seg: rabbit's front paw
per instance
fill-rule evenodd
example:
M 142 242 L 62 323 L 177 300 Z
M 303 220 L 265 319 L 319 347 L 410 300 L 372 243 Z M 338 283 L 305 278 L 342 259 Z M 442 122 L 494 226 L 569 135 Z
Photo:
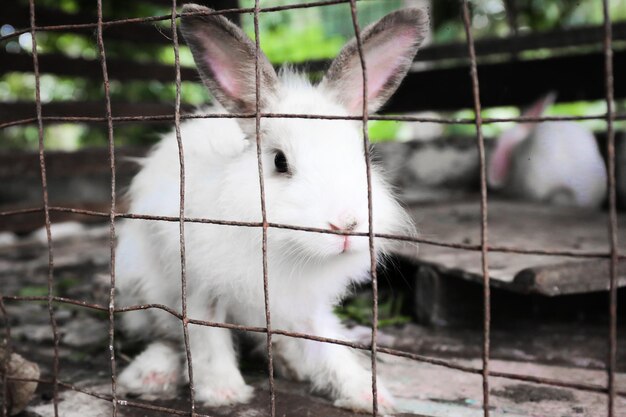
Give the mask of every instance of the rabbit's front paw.
M 220 406 L 247 403 L 253 396 L 253 388 L 244 382 L 240 375 L 223 378 L 218 376 L 202 381 L 197 381 L 195 389 L 195 398 L 201 402 L 208 406 Z
M 355 390 L 355 392 L 345 392 L 333 403 L 337 407 L 344 408 L 356 411 L 372 412 L 373 404 L 373 398 L 371 386 L 367 387 L 363 387 L 359 390 Z M 395 411 L 394 400 L 391 394 L 379 383 L 377 388 L 378 412 L 382 415 L 392 414 Z
M 144 398 L 149 399 L 155 397 L 173 397 L 179 384 L 180 376 L 180 371 L 178 361 L 170 359 L 160 360 L 155 360 L 158 355 L 148 354 L 149 355 L 142 354 L 133 361 L 119 376 L 118 380 L 120 387 L 120 391 L 132 394 L 137 394 Z

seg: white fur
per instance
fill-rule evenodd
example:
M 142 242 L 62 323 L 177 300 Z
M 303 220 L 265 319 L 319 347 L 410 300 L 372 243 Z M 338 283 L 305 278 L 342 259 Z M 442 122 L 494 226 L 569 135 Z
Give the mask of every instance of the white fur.
M 170 397 L 176 393 L 176 389 L 179 383 L 181 375 L 180 370 L 180 364 L 177 358 L 177 353 L 170 344 L 158 342 L 154 342 L 131 363 L 120 376 L 118 380 L 122 391 L 135 392 L 140 392 L 147 398 L 153 397 L 157 398 Z
M 268 222 L 329 229 L 331 223 L 341 228 L 356 222 L 355 232 L 368 232 L 367 180 L 360 121 L 262 118 L 261 139 Z M 343 339 L 343 328 L 331 309 L 347 292 L 352 284 L 369 280 L 370 256 L 367 237 L 349 236 L 349 249 L 344 251 L 345 236 L 269 228 L 267 249 L 269 301 L 273 328 Z M 265 327 L 261 227 L 239 227 L 186 222 L 185 231 L 188 316 L 194 319 Z M 246 138 L 240 124 L 233 119 L 193 119 L 182 124 L 181 131 L 185 160 L 185 213 L 186 217 L 253 222 L 262 221 L 255 137 Z M 159 303 L 181 311 L 181 263 L 178 222 L 127 220 L 119 229 L 116 270 L 120 304 L 124 305 Z M 372 409 L 370 369 L 362 365 L 355 351 L 347 347 L 279 336 L 273 336 L 276 358 L 294 378 L 311 381 L 313 388 L 331 395 L 337 405 L 363 411 Z M 197 398 L 210 406 L 249 401 L 253 390 L 245 384 L 238 368 L 235 348 L 229 330 L 190 325 L 189 332 Z M 169 216 L 179 215 L 179 158 L 176 137 L 171 132 L 153 149 L 129 188 L 130 212 Z M 287 71 L 282 74 L 264 111 L 281 113 L 348 115 L 347 110 L 333 99 L 327 88 L 314 86 L 302 77 Z M 373 228 L 376 233 L 409 234 L 414 232 L 409 218 L 393 196 L 377 167 L 372 167 Z M 123 322 L 128 333 L 158 343 L 162 338 L 179 341 L 183 331 L 179 320 L 159 309 L 124 313 Z M 120 375 L 120 382 L 140 393 L 153 393 L 155 386 L 142 387 L 140 378 L 155 367 L 141 355 Z M 393 410 L 393 398 L 379 381 L 379 402 L 382 413 Z M 277 173 L 273 160 L 278 149 L 285 153 L 291 174 Z M 148 348 L 155 361 L 181 361 L 170 353 L 164 355 L 162 346 L 155 351 L 153 345 Z M 383 239 L 375 239 L 378 260 L 384 256 L 392 243 Z M 265 334 L 253 334 L 262 343 Z M 208 111 L 224 112 L 224 108 L 213 108 Z
M 502 188 L 504 193 L 520 198 L 560 205 L 569 205 L 585 207 L 599 207 L 606 197 L 607 179 L 606 167 L 593 134 L 581 124 L 568 121 L 538 123 L 532 122 L 518 124 L 502 133 L 498 139 L 488 167 L 488 181 L 493 188 Z M 549 93 L 531 106 L 523 115 L 529 117 L 540 117 L 556 98 L 556 93 Z
M 555 204 L 588 207 L 598 207 L 605 200 L 607 185 L 607 177 L 605 164 L 599 151 L 596 140 L 591 132 L 579 124 L 572 122 L 546 122 L 538 124 L 529 138 L 518 146 L 513 157 L 511 178 L 507 185 L 512 193 L 537 201 L 545 201 Z
M 362 142 L 359 123 L 333 120 L 262 119 L 262 128 L 265 132 L 263 150 L 268 222 L 329 229 L 329 223 L 342 224 L 342 218 L 355 218 L 358 223 L 357 232 L 367 232 L 367 191 Z M 343 236 L 276 229 L 268 229 L 269 300 L 274 327 L 328 337 L 343 338 L 341 325 L 331 312 L 332 306 L 344 296 L 350 284 L 368 280 L 370 260 L 367 237 L 351 237 L 351 250 L 342 254 Z M 261 240 L 261 229 L 192 223 L 185 223 L 186 268 L 189 316 L 199 319 L 232 322 L 254 326 L 265 326 Z M 260 199 L 255 143 L 246 141 L 236 122 L 231 119 L 198 119 L 182 124 L 186 183 L 185 216 L 190 217 L 261 222 Z M 130 219 L 120 227 L 116 271 L 120 300 L 124 304 L 159 303 L 181 310 L 179 227 L 177 223 Z M 278 347 L 284 346 L 283 354 L 302 379 L 311 380 L 317 389 L 331 392 L 339 404 L 368 410 L 367 393 L 371 391 L 370 373 L 358 363 L 353 352 L 344 347 L 275 336 Z M 179 208 L 179 168 L 177 142 L 171 133 L 154 148 L 130 187 L 131 212 L 155 215 L 177 216 Z M 213 406 L 229 402 L 207 385 L 215 384 L 215 374 L 228 374 L 229 384 L 247 393 L 239 399 L 248 400 L 250 389 L 244 385 L 238 370 L 232 341 L 226 330 L 192 326 L 190 330 L 198 398 Z M 372 170 L 374 229 L 376 233 L 403 233 L 410 229 L 410 222 L 376 169 Z M 289 75 L 286 79 L 287 88 L 273 111 L 320 114 L 340 114 L 342 109 L 330 102 L 310 85 Z M 124 323 L 130 333 L 148 338 L 156 333 L 171 338 L 181 335 L 181 324 L 165 312 L 143 311 L 125 314 Z M 274 173 L 273 148 L 283 149 L 294 171 L 291 179 Z M 380 257 L 390 243 L 377 238 L 375 244 Z M 388 404 L 393 400 L 381 386 Z

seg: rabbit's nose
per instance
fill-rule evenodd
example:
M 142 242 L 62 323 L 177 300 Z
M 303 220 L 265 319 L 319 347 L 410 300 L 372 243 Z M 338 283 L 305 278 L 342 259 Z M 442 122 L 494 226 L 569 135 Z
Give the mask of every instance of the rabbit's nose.
M 343 222 L 339 222 L 341 226 L 339 226 L 329 222 L 329 227 L 330 225 L 331 230 L 338 231 L 351 232 L 355 230 L 359 223 L 355 220 L 349 220 L 351 221 Z
M 353 231 L 357 224 L 356 221 L 347 224 L 343 227 L 339 227 L 334 224 L 329 222 L 330 229 L 334 231 L 349 232 Z M 350 237 L 352 236 L 346 235 L 338 235 L 343 239 L 342 248 L 342 252 L 345 252 L 349 250 L 351 246 Z
M 334 224 L 329 222 L 328 224 L 329 224 L 331 230 L 336 231 L 342 230 L 342 229 Z
M 355 220 L 353 220 L 349 222 L 344 226 L 344 230 L 351 232 L 357 228 L 358 222 Z

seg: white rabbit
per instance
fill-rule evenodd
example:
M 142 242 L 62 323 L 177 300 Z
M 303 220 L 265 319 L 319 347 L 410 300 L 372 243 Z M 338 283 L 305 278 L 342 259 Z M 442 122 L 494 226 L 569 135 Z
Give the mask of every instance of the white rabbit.
M 593 134 L 579 123 L 569 121 L 539 122 L 520 123 L 502 133 L 498 139 L 488 167 L 488 178 L 490 186 L 495 189 L 502 189 L 505 194 L 529 200 L 547 202 L 552 204 L 588 207 L 597 207 L 601 205 L 606 195 L 606 167 Z M 554 102 L 556 94 L 550 93 L 535 103 L 523 115 L 527 117 L 540 117 L 546 108 Z
M 282 118 L 261 119 L 261 140 L 268 222 L 359 232 L 368 231 L 368 206 L 361 121 Z M 353 284 L 369 280 L 370 257 L 367 238 L 270 228 L 267 249 L 270 310 L 273 328 L 342 339 L 343 327 L 331 311 Z M 185 161 L 185 216 L 259 223 L 262 219 L 254 123 L 254 119 L 196 119 L 181 124 Z M 261 240 L 262 228 L 213 225 L 187 222 L 185 227 L 188 316 L 197 319 L 265 327 Z M 178 223 L 129 219 L 120 227 L 116 269 L 120 305 L 159 303 L 181 310 L 181 267 Z M 221 16 L 208 16 L 183 16 L 181 27 L 202 78 L 222 106 L 210 111 L 255 112 L 255 44 L 237 27 Z M 350 116 L 362 113 L 362 73 L 355 39 L 344 47 L 319 85 L 312 85 L 305 77 L 285 71 L 278 76 L 264 54 L 260 54 L 262 112 Z M 337 406 L 360 410 L 372 410 L 371 374 L 355 350 L 342 346 L 274 335 L 273 339 L 277 369 L 311 382 L 314 389 L 329 394 Z M 123 389 L 147 396 L 171 393 L 187 374 L 181 364 L 181 321 L 161 310 L 124 313 L 123 322 L 126 332 L 152 342 L 121 374 L 118 381 Z M 369 111 L 376 111 L 392 94 L 409 69 L 428 21 L 424 11 L 406 8 L 392 13 L 363 30 L 362 37 L 368 72 Z M 247 402 L 254 390 L 245 383 L 238 368 L 235 349 L 229 330 L 193 325 L 189 327 L 196 399 L 212 406 Z M 170 133 L 149 153 L 129 190 L 132 213 L 179 216 L 179 167 L 177 141 Z M 393 196 L 377 167 L 372 167 L 373 231 L 409 235 L 415 232 L 409 217 Z M 380 381 L 378 387 L 380 411 L 392 411 L 393 399 Z M 388 252 L 392 241 L 375 239 L 378 260 Z M 186 5 L 183 13 L 211 11 L 203 6 Z M 253 334 L 261 342 L 266 334 Z

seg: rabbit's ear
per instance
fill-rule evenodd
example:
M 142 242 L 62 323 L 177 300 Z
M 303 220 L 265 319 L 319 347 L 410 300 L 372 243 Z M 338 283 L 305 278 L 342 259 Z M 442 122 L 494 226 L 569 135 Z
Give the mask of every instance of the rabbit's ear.
M 519 124 L 503 132 L 497 139 L 494 150 L 489 161 L 487 169 L 487 177 L 489 185 L 494 188 L 499 188 L 503 186 L 509 177 L 515 150 L 518 144 L 528 137 L 529 133 Z
M 557 95 L 556 91 L 552 91 L 547 94 L 535 102 L 523 112 L 522 116 L 525 117 L 537 118 L 542 116 L 548 107 L 550 107 L 555 102 Z M 527 122 L 529 123 L 524 123 L 525 127 L 530 130 L 535 126 L 537 122 Z
M 231 112 L 242 113 L 248 113 L 256 111 L 255 64 L 255 45 L 241 29 L 221 15 L 182 15 L 181 20 L 181 31 L 192 52 L 196 64 L 204 83 L 220 103 Z M 266 106 L 268 97 L 274 94 L 278 82 L 276 72 L 264 54 L 259 50 L 258 64 L 260 68 L 261 88 L 261 110 Z M 193 13 L 208 13 L 214 11 L 208 8 L 193 4 L 186 4 L 182 10 L 182 14 Z
M 503 132 L 497 140 L 496 146 L 488 165 L 488 179 L 490 186 L 497 188 L 502 186 L 506 181 L 510 172 L 514 155 L 515 148 L 523 141 L 531 136 L 533 130 L 538 122 L 525 122 L 520 123 L 509 129 Z M 523 112 L 522 117 L 538 118 L 542 116 L 546 109 L 555 102 L 556 96 L 556 92 L 551 92 L 535 102 Z
M 426 12 L 415 8 L 409 8 L 394 11 L 363 30 L 361 36 L 367 75 L 368 110 L 373 113 L 380 108 L 394 92 L 408 71 L 419 46 L 423 41 L 429 24 Z M 355 37 L 344 47 L 331 65 L 321 84 L 326 89 L 353 114 L 362 114 L 363 102 L 363 79 L 360 59 Z

